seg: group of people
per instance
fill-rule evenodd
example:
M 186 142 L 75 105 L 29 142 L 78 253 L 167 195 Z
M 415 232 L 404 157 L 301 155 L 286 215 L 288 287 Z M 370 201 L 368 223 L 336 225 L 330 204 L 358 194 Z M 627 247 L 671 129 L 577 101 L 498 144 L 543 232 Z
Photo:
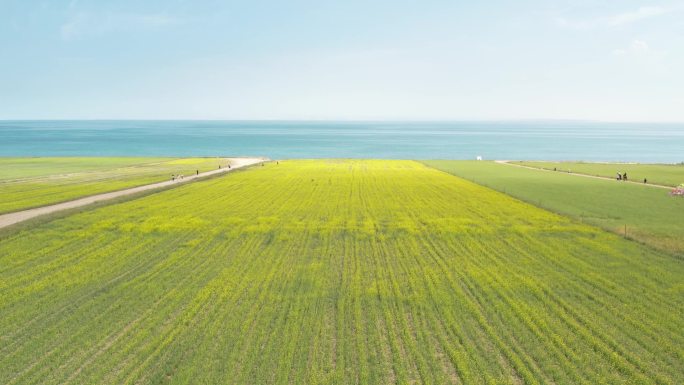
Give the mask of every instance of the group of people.
M 172 174 L 172 181 L 178 180 L 182 180 L 184 177 L 184 175 L 180 174 L 178 175 Z M 196 174 L 198 177 L 199 173 L 199 170 L 196 170 Z M 229 163 L 228 165 L 228 169 L 231 169 L 231 165 Z M 220 169 L 222 168 L 220 164 L 218 167 Z
M 623 173 L 617 172 L 617 178 L 615 178 L 619 181 L 628 181 L 628 177 L 626 172 Z M 647 178 L 644 178 L 643 181 L 644 185 L 648 183 Z

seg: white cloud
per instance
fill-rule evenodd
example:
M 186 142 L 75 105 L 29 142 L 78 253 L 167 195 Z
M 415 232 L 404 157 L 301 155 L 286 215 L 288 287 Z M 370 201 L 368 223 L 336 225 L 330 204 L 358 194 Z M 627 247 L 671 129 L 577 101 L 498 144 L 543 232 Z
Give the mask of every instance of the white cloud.
M 668 8 L 660 6 L 645 6 L 633 11 L 625 12 L 613 15 L 583 19 L 579 19 L 571 20 L 561 17 L 556 18 L 557 25 L 566 28 L 585 30 L 589 29 L 617 27 L 629 24 L 646 19 L 661 16 L 673 12 L 682 10 L 682 7 L 670 7 Z
M 623 48 L 612 50 L 613 54 L 618 55 L 640 55 L 647 54 L 650 50 L 649 46 L 644 40 L 634 39 L 631 43 L 627 48 Z
M 129 23 L 136 24 L 140 26 L 155 27 L 160 27 L 177 24 L 181 21 L 179 19 L 165 14 L 151 14 L 149 15 L 128 15 L 126 19 Z
M 73 15 L 69 20 L 60 27 L 60 34 L 63 40 L 70 40 L 78 36 L 87 22 L 88 18 L 86 14 L 82 13 L 78 13 Z
M 617 26 L 634 22 L 644 19 L 648 18 L 662 15 L 668 12 L 668 10 L 662 7 L 658 6 L 648 6 L 646 7 L 642 7 L 635 11 L 622 13 L 612 16 L 605 18 L 605 23 L 609 26 Z
M 66 22 L 61 25 L 60 30 L 60 36 L 65 40 L 70 40 L 86 36 L 99 35 L 109 32 L 143 28 L 152 29 L 160 28 L 180 24 L 182 20 L 172 16 L 163 13 L 155 14 L 132 14 L 110 13 L 99 14 L 84 12 L 72 13 Z

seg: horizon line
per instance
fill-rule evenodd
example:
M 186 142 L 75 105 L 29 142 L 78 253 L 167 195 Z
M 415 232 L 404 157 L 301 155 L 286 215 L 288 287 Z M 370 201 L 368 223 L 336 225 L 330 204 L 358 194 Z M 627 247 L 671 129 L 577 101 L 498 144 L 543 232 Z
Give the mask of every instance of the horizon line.
M 338 123 L 384 123 L 482 123 L 486 122 L 495 123 L 510 123 L 519 122 L 523 123 L 546 122 L 611 123 L 656 124 L 684 124 L 684 120 L 680 121 L 672 120 L 622 120 L 555 118 L 530 118 L 508 119 L 433 119 L 429 118 L 419 119 L 357 119 L 353 118 L 347 119 L 278 119 L 266 118 L 244 119 L 218 118 L 102 118 L 34 118 L 6 119 L 0 118 L 0 122 L 114 122 L 118 121 L 163 122 L 185 121 L 190 122 L 284 122 L 313 123 L 335 122 Z

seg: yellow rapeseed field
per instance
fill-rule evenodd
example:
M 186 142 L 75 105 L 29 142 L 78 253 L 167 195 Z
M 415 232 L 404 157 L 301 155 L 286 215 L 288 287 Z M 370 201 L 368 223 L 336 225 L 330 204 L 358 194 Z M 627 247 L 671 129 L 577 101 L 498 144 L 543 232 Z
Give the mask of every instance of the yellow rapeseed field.
M 684 265 L 681 260 L 600 230 L 534 207 L 503 194 L 412 161 L 324 160 L 316 161 L 282 161 L 50 221 L 28 230 L 5 231 L 0 238 L 0 384 L 497 384 L 681 384 L 684 376 Z

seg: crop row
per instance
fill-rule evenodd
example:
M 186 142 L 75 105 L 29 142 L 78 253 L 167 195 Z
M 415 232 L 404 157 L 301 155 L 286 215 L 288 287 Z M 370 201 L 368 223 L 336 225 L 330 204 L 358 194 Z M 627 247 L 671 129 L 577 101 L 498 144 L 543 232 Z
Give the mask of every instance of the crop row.
M 677 384 L 684 376 L 684 303 L 681 261 L 592 227 L 581 225 L 485 188 L 409 161 L 285 161 L 170 190 L 129 202 L 88 211 L 0 238 L 0 384 L 200 383 L 473 384 Z

